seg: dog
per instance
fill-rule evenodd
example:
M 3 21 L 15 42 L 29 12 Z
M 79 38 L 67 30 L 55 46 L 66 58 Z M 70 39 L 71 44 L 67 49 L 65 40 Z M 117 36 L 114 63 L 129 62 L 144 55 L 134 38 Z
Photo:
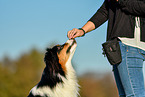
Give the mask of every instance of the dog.
M 26 97 L 78 97 L 79 93 L 78 94 L 79 88 L 79 84 L 78 86 L 76 74 L 71 63 L 71 60 L 74 54 L 75 50 L 77 46 L 75 39 L 70 39 L 72 40 L 69 40 L 65 43 L 62 45 L 57 45 L 52 48 L 48 48 L 46 53 L 45 54 L 44 61 L 46 65 L 46 67 L 45 67 L 40 81 L 37 85 L 32 88 L 28 96 Z

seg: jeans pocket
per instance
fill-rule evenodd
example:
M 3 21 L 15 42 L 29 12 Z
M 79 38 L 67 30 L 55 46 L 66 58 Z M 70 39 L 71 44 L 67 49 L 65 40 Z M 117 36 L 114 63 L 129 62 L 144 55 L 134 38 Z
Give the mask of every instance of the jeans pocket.
M 121 53 L 122 57 L 123 60 L 124 56 L 126 56 L 126 52 L 128 52 L 128 46 L 124 44 L 120 41 L 120 43 L 119 41 Z

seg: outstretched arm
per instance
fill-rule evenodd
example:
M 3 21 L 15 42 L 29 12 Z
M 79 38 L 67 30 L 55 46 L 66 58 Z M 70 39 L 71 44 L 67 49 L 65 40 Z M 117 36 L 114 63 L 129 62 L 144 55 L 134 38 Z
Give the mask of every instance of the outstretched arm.
M 105 0 L 101 7 L 97 10 L 97 11 L 91 18 L 82 28 L 81 30 L 75 28 L 67 32 L 69 33 L 67 35 L 69 39 L 83 36 L 84 34 L 89 32 L 95 29 L 108 20 L 108 6 L 106 0 Z
M 82 27 L 83 30 L 79 30 L 80 29 L 75 28 L 69 31 L 68 31 L 68 35 L 67 35 L 69 39 L 76 38 L 76 37 L 80 37 L 83 36 L 85 33 L 89 32 L 95 29 L 95 26 L 93 22 L 89 21 Z M 84 31 L 83 31 L 84 30 Z

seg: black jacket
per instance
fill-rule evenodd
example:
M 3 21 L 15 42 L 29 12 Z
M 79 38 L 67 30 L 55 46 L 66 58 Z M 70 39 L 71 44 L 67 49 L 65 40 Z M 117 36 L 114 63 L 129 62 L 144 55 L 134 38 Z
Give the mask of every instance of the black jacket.
M 141 33 L 141 41 L 145 42 L 145 0 L 119 0 L 117 3 L 116 0 L 105 0 L 103 4 L 91 18 L 89 21 L 92 21 L 95 25 L 96 28 L 100 26 L 102 24 L 108 20 L 107 38 L 107 40 L 108 40 L 115 37 L 122 37 L 133 38 L 134 36 L 135 22 L 135 18 L 136 16 L 140 17 Z

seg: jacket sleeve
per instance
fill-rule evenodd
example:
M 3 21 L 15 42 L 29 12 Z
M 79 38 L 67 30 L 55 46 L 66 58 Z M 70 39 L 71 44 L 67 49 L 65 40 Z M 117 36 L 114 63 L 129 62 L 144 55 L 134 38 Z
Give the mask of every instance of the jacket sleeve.
M 145 0 L 118 0 L 118 3 L 122 10 L 123 11 L 128 13 L 132 15 L 139 16 L 145 16 Z
M 95 24 L 95 28 L 99 27 L 101 25 L 108 20 L 108 5 L 107 0 L 105 0 L 101 7 L 99 8 L 95 14 L 91 17 L 89 21 L 93 22 Z

